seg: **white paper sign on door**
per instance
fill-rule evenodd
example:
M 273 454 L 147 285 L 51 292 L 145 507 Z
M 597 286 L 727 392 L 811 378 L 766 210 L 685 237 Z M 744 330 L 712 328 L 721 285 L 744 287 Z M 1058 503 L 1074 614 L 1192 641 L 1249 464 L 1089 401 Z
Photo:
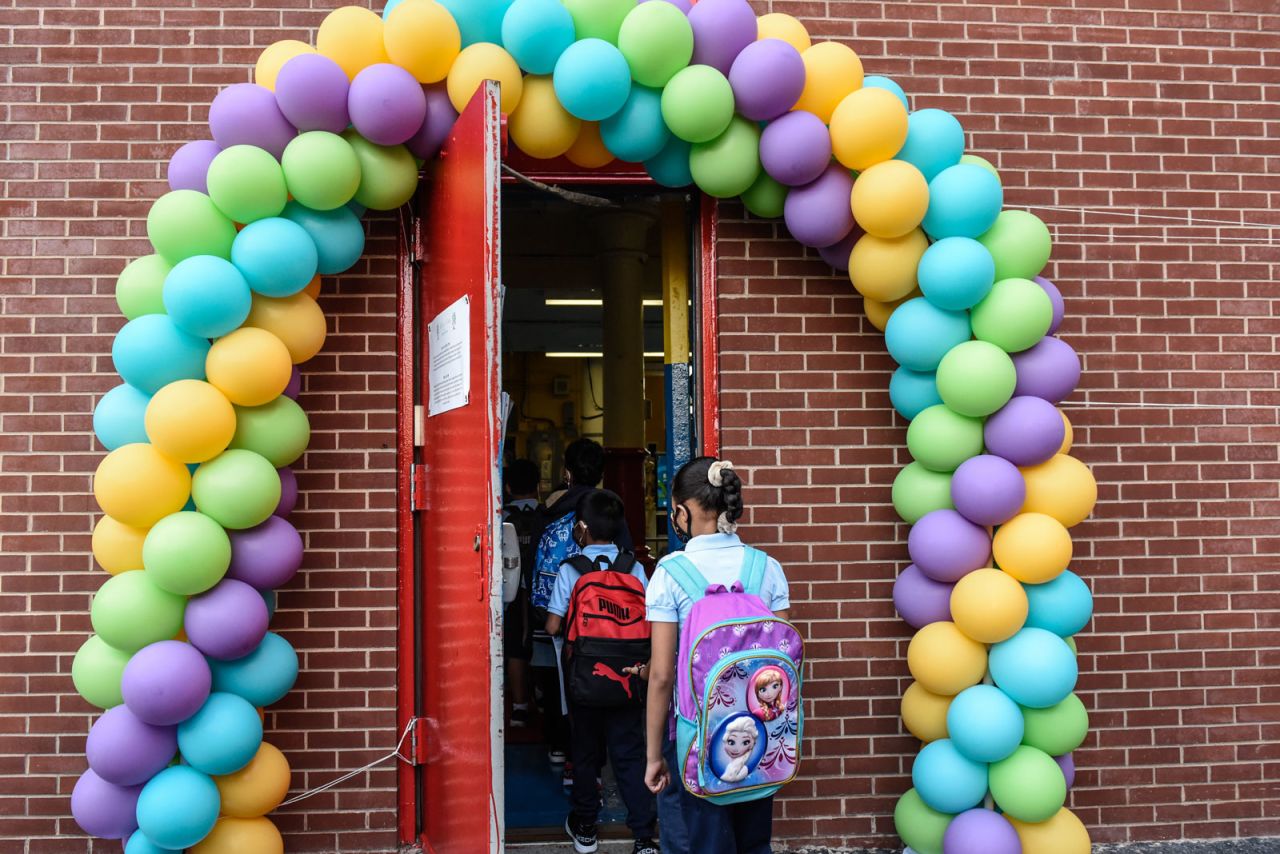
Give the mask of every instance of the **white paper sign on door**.
M 467 405 L 469 401 L 470 377 L 470 340 L 469 296 L 464 296 L 439 314 L 430 322 L 428 330 L 429 397 L 428 414 L 434 416 Z

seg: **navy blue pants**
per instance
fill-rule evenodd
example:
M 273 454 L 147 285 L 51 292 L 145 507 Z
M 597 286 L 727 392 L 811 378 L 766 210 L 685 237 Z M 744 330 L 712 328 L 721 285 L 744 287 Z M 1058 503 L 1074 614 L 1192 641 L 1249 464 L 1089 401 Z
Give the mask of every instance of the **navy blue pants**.
M 610 709 L 571 706 L 570 754 L 573 764 L 572 811 L 580 823 L 594 825 L 598 816 L 600 801 L 597 780 L 607 756 L 613 769 L 620 793 L 628 811 L 627 825 L 637 839 L 653 837 L 655 814 L 654 798 L 645 785 L 644 706 Z
M 729 805 L 717 805 L 682 791 L 681 811 L 691 845 L 700 854 L 771 854 L 772 813 L 773 797 Z
M 689 836 L 682 814 L 683 786 L 676 772 L 677 766 L 675 744 L 673 740 L 666 740 L 663 754 L 671 774 L 671 780 L 667 787 L 657 795 L 657 804 L 661 851 L 665 854 L 692 854 Z

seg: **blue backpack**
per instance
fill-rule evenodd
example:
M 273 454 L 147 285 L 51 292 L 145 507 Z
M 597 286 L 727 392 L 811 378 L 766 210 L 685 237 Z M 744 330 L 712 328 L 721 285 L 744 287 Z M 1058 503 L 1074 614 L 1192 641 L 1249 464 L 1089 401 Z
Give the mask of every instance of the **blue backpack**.
M 544 612 L 549 602 L 561 564 L 570 558 L 580 553 L 581 549 L 572 536 L 572 531 L 577 519 L 576 511 L 571 511 L 548 523 L 544 529 L 537 546 L 531 595 L 531 606 Z

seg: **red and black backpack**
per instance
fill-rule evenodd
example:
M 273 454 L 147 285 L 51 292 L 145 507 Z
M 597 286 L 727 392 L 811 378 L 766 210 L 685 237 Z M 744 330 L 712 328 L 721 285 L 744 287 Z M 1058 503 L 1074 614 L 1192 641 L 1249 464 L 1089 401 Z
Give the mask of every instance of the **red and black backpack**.
M 623 551 L 612 564 L 593 561 L 584 555 L 577 555 L 565 561 L 581 574 L 570 595 L 565 627 L 564 671 L 569 699 L 577 705 L 602 708 L 611 708 L 642 704 L 645 698 L 644 681 L 637 676 L 624 673 L 622 669 L 648 662 L 650 655 L 650 633 L 646 615 L 644 587 L 640 580 L 630 574 L 636 562 L 632 554 Z

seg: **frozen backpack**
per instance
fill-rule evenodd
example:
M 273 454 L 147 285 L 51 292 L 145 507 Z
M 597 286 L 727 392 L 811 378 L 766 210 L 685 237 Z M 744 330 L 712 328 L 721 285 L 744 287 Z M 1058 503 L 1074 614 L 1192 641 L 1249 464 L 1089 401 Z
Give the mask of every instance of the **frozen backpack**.
M 597 563 L 581 553 L 566 562 L 581 574 L 571 591 L 565 623 L 564 673 L 567 693 L 574 704 L 587 707 L 610 708 L 642 705 L 645 700 L 644 682 L 623 669 L 648 662 L 650 655 L 650 632 L 646 614 L 644 585 L 631 572 L 636 563 L 633 555 L 622 551 L 613 563 Z
M 722 585 L 709 585 L 688 557 L 677 554 L 663 561 L 662 566 L 695 604 L 680 634 L 676 689 L 676 739 L 679 776 L 689 793 L 720 805 L 768 797 L 796 776 L 799 761 L 802 724 L 801 694 L 803 645 L 797 629 L 790 622 L 777 618 L 759 596 L 767 561 L 765 553 L 746 546 L 739 580 L 728 590 Z

